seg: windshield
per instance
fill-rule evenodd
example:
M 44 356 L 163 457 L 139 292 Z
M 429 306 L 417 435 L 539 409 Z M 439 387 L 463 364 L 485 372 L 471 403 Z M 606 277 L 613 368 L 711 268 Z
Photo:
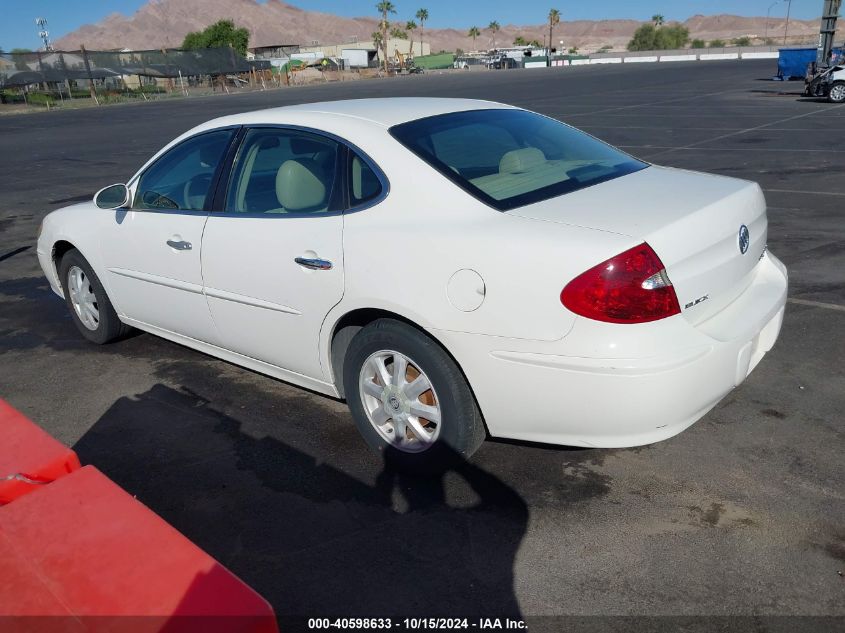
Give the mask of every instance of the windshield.
M 461 187 L 490 206 L 503 211 L 545 200 L 644 169 L 648 165 L 582 132 L 560 122 L 531 112 L 513 109 L 488 109 L 453 113 L 420 119 L 392 127 L 389 132 L 406 147 Z

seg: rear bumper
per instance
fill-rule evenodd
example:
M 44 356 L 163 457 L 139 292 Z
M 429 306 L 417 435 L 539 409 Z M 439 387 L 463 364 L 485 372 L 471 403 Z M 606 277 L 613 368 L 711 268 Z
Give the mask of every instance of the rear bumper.
M 754 280 L 740 297 L 708 321 L 694 326 L 681 316 L 636 326 L 606 324 L 579 318 L 571 332 L 559 342 L 547 343 L 439 331 L 435 333 L 455 356 L 466 373 L 492 436 L 567 445 L 595 447 L 623 447 L 650 444 L 676 435 L 702 417 L 751 372 L 776 342 L 782 323 L 787 290 L 786 268 L 773 256 L 765 254 L 756 270 Z

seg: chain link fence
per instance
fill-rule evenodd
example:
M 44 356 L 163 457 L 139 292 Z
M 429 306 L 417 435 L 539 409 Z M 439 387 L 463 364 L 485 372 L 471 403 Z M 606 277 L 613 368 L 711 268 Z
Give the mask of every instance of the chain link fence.
M 249 61 L 229 47 L 192 50 L 167 49 L 139 51 L 55 51 L 0 54 L 0 97 L 3 103 L 17 102 L 46 105 L 59 100 L 79 98 L 91 98 L 97 101 L 129 97 L 149 98 L 149 94 L 182 92 L 186 95 L 198 88 L 229 91 L 229 87 L 247 85 L 266 87 L 268 83 L 280 84 L 282 80 L 266 60 Z

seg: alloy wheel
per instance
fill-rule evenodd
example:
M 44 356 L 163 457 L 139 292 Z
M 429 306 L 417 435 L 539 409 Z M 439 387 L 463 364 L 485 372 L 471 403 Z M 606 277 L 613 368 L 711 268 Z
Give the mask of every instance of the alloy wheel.
M 95 331 L 99 327 L 100 319 L 98 302 L 90 281 L 84 270 L 77 266 L 72 266 L 68 272 L 68 288 L 72 305 L 76 314 L 80 321 L 88 330 Z
M 404 452 L 417 453 L 430 448 L 440 435 L 442 416 L 440 402 L 430 380 L 414 361 L 402 353 L 391 350 L 381 350 L 370 355 L 362 365 L 359 378 L 359 387 L 362 402 L 369 421 L 382 438 L 394 447 Z

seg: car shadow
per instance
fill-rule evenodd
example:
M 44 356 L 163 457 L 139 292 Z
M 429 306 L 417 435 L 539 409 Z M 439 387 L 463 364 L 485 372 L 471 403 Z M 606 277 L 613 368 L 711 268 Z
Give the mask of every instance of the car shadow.
M 412 476 L 384 466 L 368 475 L 351 474 L 264 433 L 255 433 L 247 408 L 240 420 L 215 410 L 208 401 L 185 389 L 177 390 L 159 383 L 143 394 L 118 399 L 74 446 L 82 462 L 93 464 L 270 600 L 279 616 L 330 617 L 467 616 L 522 617 L 514 591 L 513 562 L 526 530 L 529 509 L 518 493 L 491 474 L 466 460 L 440 475 Z

